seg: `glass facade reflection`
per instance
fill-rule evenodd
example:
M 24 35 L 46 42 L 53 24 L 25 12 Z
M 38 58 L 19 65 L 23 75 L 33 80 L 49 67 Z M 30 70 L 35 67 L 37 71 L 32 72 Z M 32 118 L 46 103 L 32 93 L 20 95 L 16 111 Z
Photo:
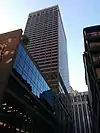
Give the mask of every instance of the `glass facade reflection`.
M 40 96 L 40 92 L 41 93 L 44 91 L 46 91 L 50 89 L 48 85 L 40 73 L 35 65 L 32 61 L 27 53 L 21 43 L 18 45 L 17 52 L 17 53 L 13 68 L 22 76 L 24 80 L 26 80 L 28 84 L 30 84 L 32 88 L 32 92 L 39 97 Z
M 59 38 L 58 36 L 59 48 L 59 71 L 65 86 L 68 92 L 69 92 L 70 86 L 69 80 L 69 76 L 68 61 L 67 46 L 67 40 L 64 32 L 63 23 L 62 22 L 60 13 L 57 15 L 59 15 L 58 18 L 58 34 Z

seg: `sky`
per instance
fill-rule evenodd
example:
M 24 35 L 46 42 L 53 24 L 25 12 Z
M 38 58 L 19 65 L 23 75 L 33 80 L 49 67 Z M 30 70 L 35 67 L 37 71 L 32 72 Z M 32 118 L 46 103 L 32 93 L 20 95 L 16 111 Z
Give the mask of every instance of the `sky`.
M 83 57 L 82 55 L 84 51 L 83 34 L 82 35 L 83 29 L 84 27 L 100 24 L 100 0 L 0 0 L 0 33 L 2 33 L 17 29 L 21 29 L 20 28 L 24 30 L 26 22 L 27 22 L 28 14 L 37 10 L 41 9 L 54 5 L 59 5 L 60 10 L 66 35 L 67 39 L 68 59 L 69 68 L 70 84 L 71 85 L 73 89 L 80 91 L 86 91 L 88 90 L 86 85 L 85 82 L 85 74 L 83 61 Z

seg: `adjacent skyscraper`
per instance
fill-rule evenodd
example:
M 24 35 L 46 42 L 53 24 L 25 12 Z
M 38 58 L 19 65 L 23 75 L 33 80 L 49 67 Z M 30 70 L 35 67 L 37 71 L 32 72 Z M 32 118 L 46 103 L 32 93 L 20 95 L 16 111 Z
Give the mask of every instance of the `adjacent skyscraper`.
M 24 33 L 29 37 L 30 43 L 31 44 L 27 45 L 27 48 L 31 55 L 37 63 L 38 64 L 40 69 L 48 83 L 52 89 L 58 92 L 58 87 L 60 92 L 64 92 L 63 91 L 64 88 L 68 90 L 69 88 L 69 75 L 68 66 L 67 47 L 67 42 L 64 30 L 60 13 L 59 8 L 58 6 L 53 6 L 39 11 L 33 12 L 29 14 L 28 19 Z

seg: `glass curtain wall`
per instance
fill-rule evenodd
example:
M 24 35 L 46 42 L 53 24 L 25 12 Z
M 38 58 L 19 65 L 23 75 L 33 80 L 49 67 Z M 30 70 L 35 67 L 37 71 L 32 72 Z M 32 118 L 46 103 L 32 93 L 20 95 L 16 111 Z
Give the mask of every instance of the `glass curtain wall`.
M 21 75 L 23 79 L 27 81 L 28 85 L 29 83 L 32 88 L 32 92 L 39 97 L 40 97 L 40 94 L 44 92 L 42 91 L 46 91 L 50 89 L 48 85 L 38 70 L 36 66 L 32 61 L 27 53 L 21 43 L 18 45 L 17 52 L 17 54 L 15 60 L 13 68 Z

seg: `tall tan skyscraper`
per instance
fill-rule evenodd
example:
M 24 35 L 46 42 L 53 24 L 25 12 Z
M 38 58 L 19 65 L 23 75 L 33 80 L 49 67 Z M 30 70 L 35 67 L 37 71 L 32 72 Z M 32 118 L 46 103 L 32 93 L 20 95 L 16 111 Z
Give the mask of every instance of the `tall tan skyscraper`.
M 68 90 L 69 88 L 69 75 L 68 66 L 67 47 L 67 42 L 64 30 L 60 13 L 59 8 L 58 6 L 54 6 L 45 9 L 30 13 L 28 17 L 27 23 L 26 25 L 25 32 L 24 32 L 29 38 L 30 39 L 30 43 L 27 47 L 27 48 L 31 55 L 37 63 L 38 64 L 40 69 L 48 83 L 53 90 L 63 92 L 63 89 Z

